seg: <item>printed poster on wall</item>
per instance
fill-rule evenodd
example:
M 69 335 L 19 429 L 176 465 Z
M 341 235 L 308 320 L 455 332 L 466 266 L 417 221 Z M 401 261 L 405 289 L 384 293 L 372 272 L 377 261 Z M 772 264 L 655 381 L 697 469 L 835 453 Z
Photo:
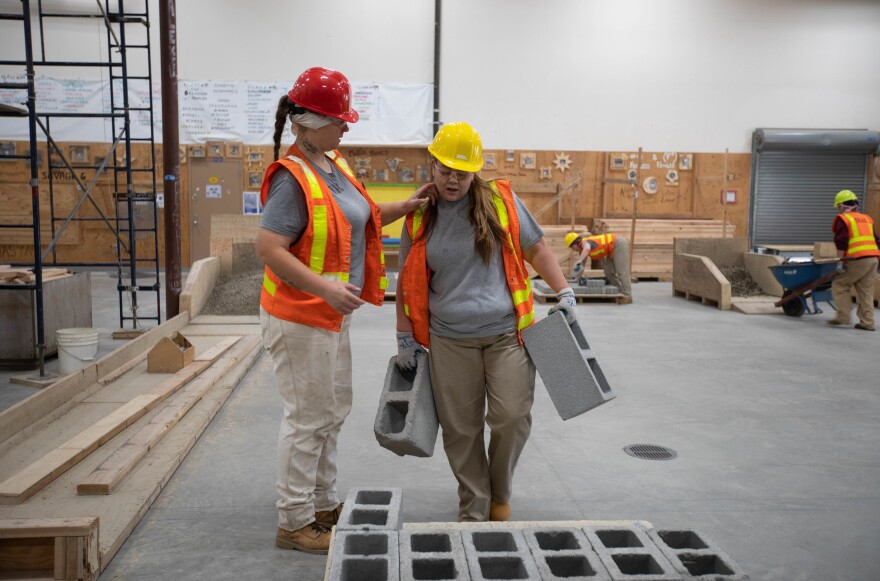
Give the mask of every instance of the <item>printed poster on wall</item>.
M 218 140 L 238 141 L 250 145 L 272 145 L 275 115 L 280 97 L 287 93 L 293 81 L 231 81 L 181 80 L 178 85 L 180 144 L 194 144 Z M 398 83 L 356 82 L 352 85 L 352 105 L 360 116 L 359 123 L 351 124 L 343 142 L 350 145 L 427 145 L 432 137 L 433 86 L 426 83 Z M 37 113 L 105 113 L 122 108 L 124 103 L 121 80 L 114 80 L 112 101 L 109 82 L 102 80 L 67 79 L 39 76 L 36 81 Z M 132 137 L 147 138 L 152 130 L 155 143 L 161 143 L 161 84 L 155 80 L 150 88 L 144 80 L 131 79 L 129 83 L 128 105 L 132 110 L 130 120 Z M 57 141 L 110 142 L 122 132 L 122 119 L 69 117 L 52 119 L 51 136 Z M 2 117 L 0 121 L 0 139 L 22 141 L 28 140 L 28 118 Z M 0 103 L 24 109 L 26 91 L 19 89 L 0 89 Z M 0 75 L 2 83 L 24 83 L 24 75 Z M 291 142 L 288 124 L 282 142 Z M 45 141 L 45 135 L 38 129 L 38 140 Z M 149 109 L 152 103 L 152 112 L 137 109 Z

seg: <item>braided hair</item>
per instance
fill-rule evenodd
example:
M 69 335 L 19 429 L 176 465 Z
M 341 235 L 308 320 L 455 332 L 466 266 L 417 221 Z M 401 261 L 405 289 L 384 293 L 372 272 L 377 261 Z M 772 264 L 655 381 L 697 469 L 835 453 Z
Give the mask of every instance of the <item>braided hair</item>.
M 273 138 L 274 144 L 274 160 L 278 160 L 280 154 L 281 138 L 286 123 L 289 116 L 295 113 L 300 113 L 306 110 L 297 105 L 289 99 L 286 94 L 280 98 L 276 112 L 275 119 L 275 129 Z

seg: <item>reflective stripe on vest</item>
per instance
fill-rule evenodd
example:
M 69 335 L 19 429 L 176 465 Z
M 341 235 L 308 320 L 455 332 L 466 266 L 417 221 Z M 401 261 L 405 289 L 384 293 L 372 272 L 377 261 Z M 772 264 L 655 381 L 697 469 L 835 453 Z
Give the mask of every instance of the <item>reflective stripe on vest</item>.
M 312 203 L 313 240 L 309 253 L 309 269 L 325 278 L 346 282 L 349 280 L 349 272 L 324 272 L 328 234 L 328 208 L 323 202 L 324 196 L 317 178 L 309 166 L 301 159 L 292 155 L 285 158 L 299 164 L 309 184 L 310 194 L 313 200 L 322 200 L 322 203 Z M 277 285 L 264 273 L 264 287 L 271 297 L 276 295 Z M 343 161 L 337 165 L 342 166 L 344 162 L 340 157 L 336 162 Z M 345 164 L 344 170 L 350 173 L 350 168 Z M 387 278 L 384 284 L 387 288 Z
M 516 248 L 511 237 L 508 212 L 503 199 L 497 188 L 497 184 L 493 181 L 489 183 L 494 193 L 493 200 L 495 205 L 499 220 L 507 235 L 510 252 L 512 253 L 514 262 L 517 265 L 518 275 L 525 283 L 525 288 L 517 291 L 512 291 L 511 295 L 517 316 L 517 330 L 519 331 L 531 325 L 534 321 L 534 310 L 532 309 L 526 312 L 521 312 L 525 307 L 520 306 L 525 303 L 527 305 L 532 295 L 530 279 L 526 272 L 522 272 L 520 259 L 516 252 Z
M 849 239 L 845 257 L 854 258 L 859 258 L 869 256 L 880 256 L 880 250 L 877 245 L 874 236 L 873 225 L 869 217 L 865 216 L 866 220 L 859 221 L 849 213 L 841 215 L 848 227 Z
M 416 234 L 419 234 L 421 229 L 424 216 L 426 211 L 426 207 L 418 207 L 413 214 L 413 224 L 412 229 L 409 233 L 411 242 L 416 241 Z M 410 318 L 410 307 L 406 295 L 403 296 L 404 304 L 404 311 L 406 316 Z
M 588 240 L 593 240 L 599 245 L 590 251 L 587 256 L 594 260 L 613 255 L 613 245 L 615 234 L 603 234 L 600 235 L 588 237 Z

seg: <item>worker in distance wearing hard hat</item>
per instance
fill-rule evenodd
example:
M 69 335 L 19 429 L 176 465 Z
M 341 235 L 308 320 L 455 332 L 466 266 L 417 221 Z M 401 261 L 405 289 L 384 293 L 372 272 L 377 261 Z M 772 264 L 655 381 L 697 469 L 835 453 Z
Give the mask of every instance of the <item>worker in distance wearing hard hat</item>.
M 632 304 L 631 277 L 629 265 L 629 248 L 627 240 L 614 234 L 606 234 L 591 236 L 589 232 L 582 236 L 570 231 L 564 238 L 565 244 L 579 254 L 571 274 L 576 278 L 584 271 L 584 262 L 588 257 L 592 260 L 603 259 L 603 268 L 605 276 L 611 284 L 618 287 L 623 297 L 619 302 L 623 304 Z
M 851 190 L 842 190 L 836 194 L 834 205 L 838 212 L 833 221 L 834 242 L 837 249 L 838 257 L 843 259 L 843 270 L 834 279 L 832 285 L 832 297 L 837 310 L 836 317 L 828 321 L 829 326 L 849 325 L 852 307 L 851 289 L 855 288 L 857 301 L 857 315 L 860 322 L 854 325 L 857 330 L 875 331 L 874 312 L 874 286 L 880 259 L 880 242 L 871 217 L 858 211 L 858 197 Z
M 264 209 L 256 241 L 257 256 L 265 263 L 260 316 L 263 341 L 273 359 L 275 380 L 285 409 L 279 435 L 277 485 L 279 495 L 276 547 L 326 555 L 330 544 L 330 529 L 337 521 L 342 508 L 337 491 L 336 449 L 338 434 L 352 406 L 352 359 L 349 332 L 351 313 L 365 303 L 382 305 L 387 284 L 381 238 L 381 226 L 392 222 L 423 203 L 414 197 L 402 202 L 375 204 L 337 150 L 349 123 L 358 122 L 358 113 L 350 107 L 351 91 L 347 78 L 338 71 L 317 67 L 303 71 L 288 94 L 280 99 L 275 120 L 275 161 L 267 169 L 260 193 Z M 289 118 L 295 142 L 279 160 L 281 135 Z
M 536 369 L 521 341 L 520 332 L 535 322 L 534 305 L 526 260 L 556 293 L 559 301 L 551 310 L 564 313 L 569 323 L 576 321 L 575 298 L 537 223 L 506 180 L 485 181 L 477 173 L 483 165 L 481 137 L 468 123 L 460 122 L 443 125 L 428 149 L 433 158 L 433 181 L 419 189 L 436 194 L 437 205 L 425 206 L 407 215 L 400 246 L 401 270 L 397 297 L 398 365 L 405 370 L 417 366 L 416 352 L 427 347 L 432 389 L 447 458 L 458 483 L 459 521 L 504 521 L 510 518 L 513 472 L 530 433 Z M 486 424 L 491 432 L 487 451 L 483 438 Z

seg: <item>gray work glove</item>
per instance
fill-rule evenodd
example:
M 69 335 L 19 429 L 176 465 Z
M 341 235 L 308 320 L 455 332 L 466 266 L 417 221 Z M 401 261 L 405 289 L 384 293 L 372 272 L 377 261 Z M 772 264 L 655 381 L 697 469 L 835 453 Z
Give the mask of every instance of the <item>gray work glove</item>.
M 578 277 L 584 270 L 584 266 L 582 262 L 577 262 L 574 266 L 572 272 L 574 278 Z
M 411 372 L 415 371 L 417 364 L 415 355 L 419 352 L 425 352 L 423 348 L 415 341 L 414 336 L 412 332 L 397 332 L 398 353 L 396 363 L 400 369 Z
M 558 303 L 549 310 L 548 315 L 558 312 L 562 312 L 565 316 L 568 324 L 573 324 L 576 320 L 576 300 L 574 292 L 570 287 L 566 287 L 558 292 L 556 295 Z

